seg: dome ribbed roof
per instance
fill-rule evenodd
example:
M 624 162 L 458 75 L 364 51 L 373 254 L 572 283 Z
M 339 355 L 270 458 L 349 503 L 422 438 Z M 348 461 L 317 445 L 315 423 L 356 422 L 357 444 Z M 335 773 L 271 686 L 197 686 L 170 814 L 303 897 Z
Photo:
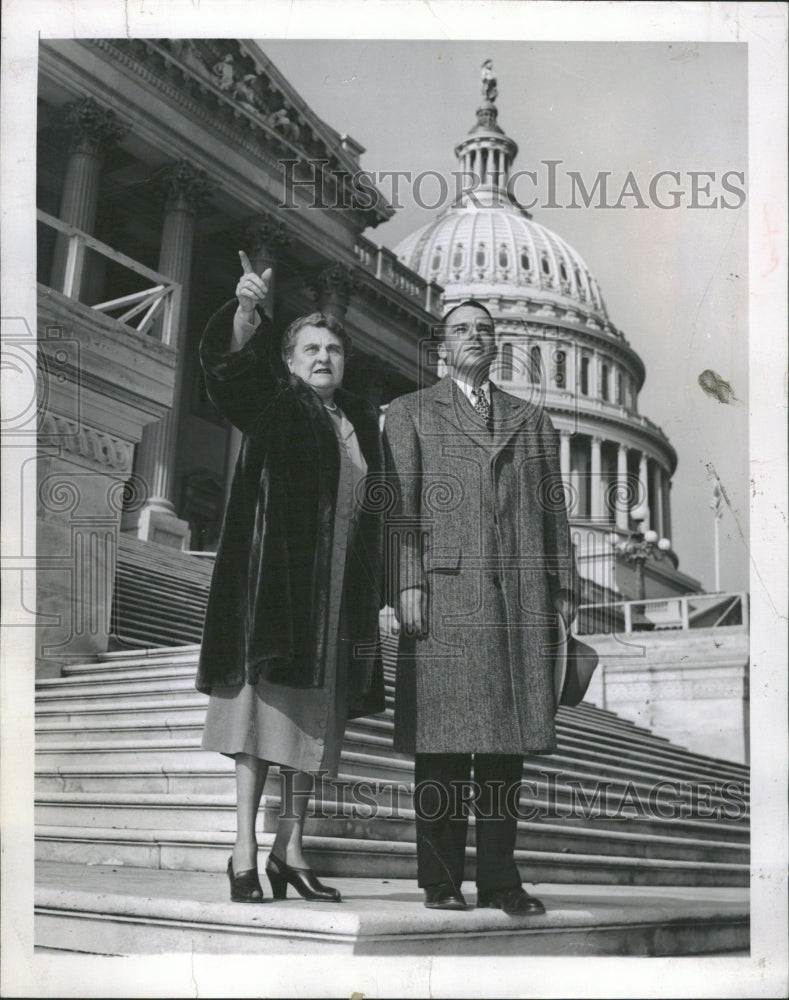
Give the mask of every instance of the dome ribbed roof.
M 402 240 L 395 249 L 397 256 L 425 279 L 435 281 L 444 287 L 447 303 L 458 295 L 482 297 L 497 296 L 570 306 L 607 321 L 607 314 L 597 282 L 581 257 L 566 241 L 513 206 L 468 204 L 463 207 L 451 208 L 440 217 Z
M 498 91 L 491 59 L 481 65 L 482 101 L 476 112 L 476 124 L 454 149 L 465 180 L 475 179 L 473 187 L 463 195 L 462 203 L 451 207 L 438 218 L 401 241 L 394 250 L 400 260 L 427 280 L 435 281 L 445 288 L 444 301 L 447 306 L 466 297 L 507 299 L 568 308 L 581 312 L 607 325 L 608 317 L 597 282 L 578 253 L 555 233 L 531 219 L 530 215 L 510 198 L 508 182 L 510 168 L 517 153 L 517 145 L 498 125 L 495 101 Z

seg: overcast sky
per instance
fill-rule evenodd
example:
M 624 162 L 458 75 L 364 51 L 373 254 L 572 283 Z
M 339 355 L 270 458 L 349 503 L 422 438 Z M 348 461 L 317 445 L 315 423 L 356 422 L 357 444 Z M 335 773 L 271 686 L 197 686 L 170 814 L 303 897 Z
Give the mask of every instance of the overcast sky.
M 665 430 L 680 457 L 672 488 L 673 541 L 682 569 L 713 590 L 712 469 L 719 475 L 731 502 L 721 524 L 721 588 L 748 589 L 748 428 L 747 201 L 739 208 L 692 208 L 692 171 L 710 171 L 715 178 L 701 179 L 696 204 L 707 204 L 716 197 L 735 205 L 741 198 L 722 189 L 722 176 L 733 170 L 747 174 L 746 46 L 738 44 L 368 41 L 263 41 L 259 44 L 316 112 L 338 131 L 349 133 L 367 149 L 360 162 L 367 170 L 437 170 L 447 175 L 457 166 L 452 149 L 473 125 L 480 96 L 479 69 L 484 59 L 492 57 L 498 82 L 499 123 L 520 146 L 515 169 L 537 171 L 538 185 L 516 189 L 521 197 L 536 195 L 540 201 L 531 214 L 577 249 L 599 281 L 610 317 L 645 361 L 647 377 L 638 408 Z M 649 208 L 635 208 L 637 198 L 624 198 L 623 209 L 548 207 L 546 160 L 559 160 L 557 202 L 564 207 L 570 200 L 566 171 L 578 171 L 590 187 L 599 171 L 610 171 L 608 203 L 615 203 L 630 170 Z M 415 204 L 406 185 L 396 217 L 366 235 L 390 247 L 437 214 Z M 732 385 L 738 402 L 726 406 L 704 394 L 696 380 L 703 370 L 713 369 Z M 661 169 L 680 173 L 679 185 L 668 178 L 659 183 L 658 197 L 669 205 L 671 188 L 682 192 L 680 208 L 655 208 L 649 196 L 650 179 Z M 435 199 L 436 186 L 424 185 L 425 198 Z

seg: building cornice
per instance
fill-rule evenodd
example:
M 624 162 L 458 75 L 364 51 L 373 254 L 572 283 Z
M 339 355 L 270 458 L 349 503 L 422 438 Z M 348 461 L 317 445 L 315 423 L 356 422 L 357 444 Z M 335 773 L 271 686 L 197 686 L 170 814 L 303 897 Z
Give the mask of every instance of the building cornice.
M 310 130 L 322 144 L 320 156 L 307 155 L 302 147 L 269 123 L 260 112 L 223 92 L 212 80 L 207 66 L 204 75 L 182 61 L 161 43 L 150 39 L 118 40 L 94 39 L 82 43 L 95 47 L 140 77 L 171 101 L 179 105 L 206 126 L 226 136 L 231 142 L 265 163 L 272 173 L 280 176 L 282 155 L 299 162 L 327 160 L 330 168 L 333 161 L 341 174 L 350 175 L 359 167 L 357 162 L 340 148 L 326 142 L 323 134 L 325 127 L 315 115 L 309 115 Z M 376 208 L 365 211 L 340 208 L 335 210 L 358 216 L 358 229 L 384 221 L 392 216 L 393 211 L 382 196 L 376 200 Z M 227 40 L 223 47 L 235 46 L 241 52 L 238 42 Z M 308 115 L 305 104 L 301 114 Z

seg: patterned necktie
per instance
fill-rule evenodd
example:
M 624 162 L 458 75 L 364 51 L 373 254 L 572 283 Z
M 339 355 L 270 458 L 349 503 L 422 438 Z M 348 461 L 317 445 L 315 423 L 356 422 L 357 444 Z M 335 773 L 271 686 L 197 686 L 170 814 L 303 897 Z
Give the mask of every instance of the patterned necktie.
M 471 390 L 473 401 L 473 405 L 475 409 L 483 418 L 488 426 L 490 426 L 491 420 L 491 409 L 490 404 L 485 394 L 484 389 L 480 387 Z

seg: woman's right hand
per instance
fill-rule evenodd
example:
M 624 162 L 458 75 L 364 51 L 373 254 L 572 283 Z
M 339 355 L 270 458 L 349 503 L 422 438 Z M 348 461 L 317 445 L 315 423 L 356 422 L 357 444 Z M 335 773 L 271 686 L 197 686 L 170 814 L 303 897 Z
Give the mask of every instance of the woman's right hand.
M 234 352 L 243 348 L 252 335 L 260 319 L 256 314 L 256 307 L 264 302 L 267 294 L 272 273 L 271 267 L 267 269 L 259 276 L 255 273 L 246 253 L 239 251 L 240 260 L 244 271 L 236 287 L 236 296 L 239 304 L 234 319 L 230 351 Z
M 244 251 L 238 251 L 244 274 L 243 273 L 236 287 L 235 293 L 239 303 L 239 311 L 247 322 L 255 322 L 255 308 L 264 301 L 268 292 L 272 271 L 269 267 L 258 276 L 254 271 L 247 255 Z

